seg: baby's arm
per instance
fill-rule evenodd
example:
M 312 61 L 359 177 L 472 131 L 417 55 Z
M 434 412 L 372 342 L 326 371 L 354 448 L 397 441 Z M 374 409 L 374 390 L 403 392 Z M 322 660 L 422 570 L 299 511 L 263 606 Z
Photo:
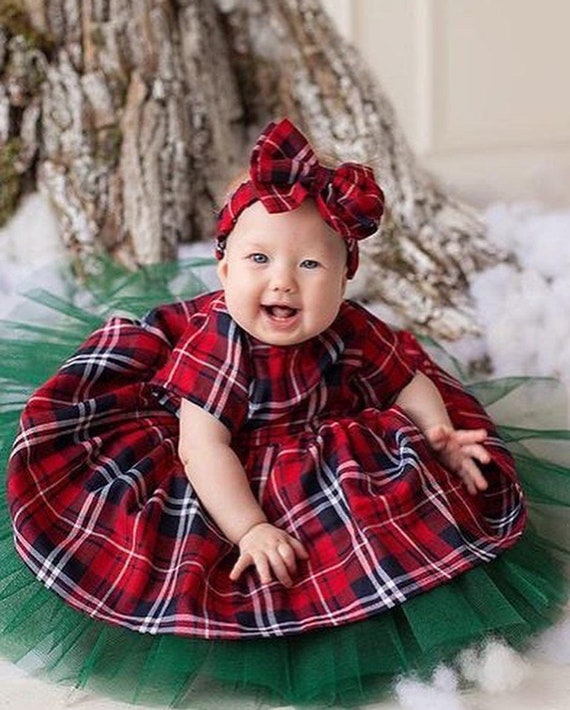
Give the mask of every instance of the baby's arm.
M 400 406 L 424 434 L 431 446 L 438 454 L 444 465 L 459 474 L 471 495 L 487 488 L 487 483 L 476 461 L 485 464 L 490 461 L 489 453 L 481 444 L 488 434 L 484 429 L 470 430 L 456 430 L 453 426 L 442 398 L 436 387 L 427 376 L 419 371 L 407 386 L 403 388 L 395 401 L 396 405 Z
M 240 461 L 230 446 L 231 434 L 225 426 L 206 411 L 186 400 L 181 400 L 179 453 L 187 476 L 204 506 L 225 535 L 240 548 L 240 555 L 230 575 L 232 580 L 237 580 L 247 567 L 254 564 L 263 584 L 275 577 L 286 586 L 291 586 L 298 558 L 306 559 L 308 555 L 302 543 L 269 523 L 252 492 Z

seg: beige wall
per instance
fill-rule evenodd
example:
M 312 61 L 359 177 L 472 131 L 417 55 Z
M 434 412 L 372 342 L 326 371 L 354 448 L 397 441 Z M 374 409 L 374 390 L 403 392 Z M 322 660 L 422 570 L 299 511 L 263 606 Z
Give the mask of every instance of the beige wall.
M 323 0 L 323 4 L 343 33 L 358 48 L 393 101 L 410 142 L 426 164 L 447 181 L 478 202 L 504 198 L 547 199 L 551 202 L 570 204 L 570 40 L 570 2 L 566 0 Z

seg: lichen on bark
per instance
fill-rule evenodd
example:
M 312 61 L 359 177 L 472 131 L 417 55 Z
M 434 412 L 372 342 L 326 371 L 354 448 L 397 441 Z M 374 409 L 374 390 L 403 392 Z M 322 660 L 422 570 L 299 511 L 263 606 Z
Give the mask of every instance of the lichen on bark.
M 17 138 L 13 138 L 4 143 L 0 148 L 0 226 L 4 225 L 13 214 L 14 208 L 17 203 L 22 189 L 21 182 L 21 177 L 15 166 L 21 147 L 20 142 Z

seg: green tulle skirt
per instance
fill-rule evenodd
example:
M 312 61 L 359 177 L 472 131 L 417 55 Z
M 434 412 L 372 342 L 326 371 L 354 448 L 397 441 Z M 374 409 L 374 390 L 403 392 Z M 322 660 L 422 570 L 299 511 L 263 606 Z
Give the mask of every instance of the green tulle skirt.
M 140 634 L 101 623 L 72 610 L 34 578 L 13 551 L 11 530 L 3 484 L 0 505 L 0 653 L 24 667 L 58 680 L 129 702 L 187 707 L 236 707 L 240 703 L 350 705 L 377 699 L 390 692 L 396 678 L 406 672 L 426 677 L 440 662 L 453 662 L 454 656 L 465 647 L 499 637 L 517 649 L 525 649 L 535 634 L 553 623 L 563 612 L 567 600 L 570 541 L 570 433 L 562 428 L 566 421 L 564 389 L 552 379 L 510 378 L 469 384 L 470 389 L 491 413 L 514 456 L 530 509 L 530 524 L 518 544 L 491 563 L 475 568 L 452 581 L 369 620 L 294 637 L 240 641 L 220 641 Z M 152 268 L 133 274 L 102 263 L 99 275 L 81 290 L 63 270 L 53 291 L 31 291 L 27 305 L 18 308 L 18 318 L 0 325 L 0 468 L 4 471 L 22 407 L 29 396 L 106 316 L 117 311 L 140 315 L 149 307 L 181 297 L 189 298 L 206 289 L 199 275 L 206 262 L 197 260 Z M 433 343 L 425 344 L 441 365 L 466 380 L 458 365 Z

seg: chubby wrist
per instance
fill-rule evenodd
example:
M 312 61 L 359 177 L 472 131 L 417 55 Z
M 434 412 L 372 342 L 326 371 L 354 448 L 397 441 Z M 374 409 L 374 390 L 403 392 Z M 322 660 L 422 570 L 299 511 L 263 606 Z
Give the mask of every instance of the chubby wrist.
M 449 422 L 431 422 L 423 428 L 423 432 L 425 436 L 429 439 L 433 436 L 439 436 L 443 432 L 449 433 L 453 431 L 454 429 L 453 425 Z
M 234 534 L 230 535 L 230 539 L 234 544 L 239 545 L 245 536 L 249 533 L 255 528 L 260 525 L 268 523 L 266 516 L 262 514 L 262 515 L 253 520 L 246 522 L 237 529 Z

